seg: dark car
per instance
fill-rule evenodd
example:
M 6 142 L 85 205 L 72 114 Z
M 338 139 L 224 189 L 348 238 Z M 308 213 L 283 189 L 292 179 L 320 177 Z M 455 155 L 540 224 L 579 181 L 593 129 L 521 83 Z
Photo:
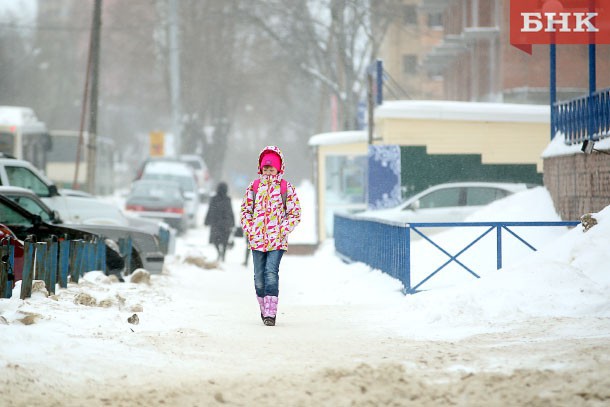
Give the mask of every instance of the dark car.
M 125 202 L 125 210 L 143 217 L 161 220 L 180 232 L 184 232 L 188 228 L 189 222 L 189 215 L 186 208 L 186 199 L 180 186 L 177 182 L 160 180 L 144 180 L 134 181 Z
M 28 236 L 33 235 L 37 241 L 44 241 L 53 237 L 57 237 L 59 239 L 92 241 L 96 239 L 105 239 L 100 235 L 86 231 L 60 225 L 51 224 L 42 220 L 41 216 L 29 212 L 7 197 L 0 195 L 0 223 L 4 225 L 21 241 L 25 240 Z M 124 259 L 116 250 L 115 245 L 106 242 L 106 264 L 107 274 L 119 274 L 124 267 Z
M 100 236 L 105 239 L 109 239 L 118 244 L 120 239 L 126 239 L 130 238 L 132 242 L 132 248 L 129 265 L 127 271 L 132 272 L 138 268 L 143 268 L 152 273 L 161 273 L 164 262 L 164 255 L 160 247 L 157 237 L 149 233 L 127 226 L 123 226 L 88 224 L 72 224 L 64 223 L 57 212 L 51 209 L 35 194 L 31 191 L 23 188 L 15 187 L 6 187 L 0 186 L 0 195 L 4 196 L 12 200 L 31 213 L 40 216 L 42 221 L 53 224 L 60 224 L 74 229 L 93 233 Z

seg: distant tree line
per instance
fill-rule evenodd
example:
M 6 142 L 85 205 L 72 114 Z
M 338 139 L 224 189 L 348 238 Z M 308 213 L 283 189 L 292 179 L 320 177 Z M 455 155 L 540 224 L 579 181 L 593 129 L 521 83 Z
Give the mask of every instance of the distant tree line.
M 182 152 L 200 153 L 208 164 L 215 180 L 241 173 L 252 175 L 257 152 L 266 144 L 279 144 L 286 154 L 291 180 L 311 178 L 311 156 L 306 142 L 312 134 L 330 130 L 331 121 L 330 110 L 331 98 L 336 99 L 339 130 L 356 129 L 358 102 L 366 99 L 366 69 L 375 58 L 389 22 L 399 14 L 400 0 L 178 0 L 181 109 L 183 116 Z M 119 143 L 121 158 L 133 168 L 147 155 L 146 143 L 149 130 L 171 130 L 171 116 L 168 27 L 170 0 L 104 0 L 103 6 L 98 119 L 98 133 L 112 137 Z M 38 15 L 33 23 L 24 23 L 9 14 L 0 17 L 0 103 L 6 105 L 24 105 L 33 107 L 41 118 L 53 129 L 78 129 L 83 98 L 93 0 L 38 1 Z

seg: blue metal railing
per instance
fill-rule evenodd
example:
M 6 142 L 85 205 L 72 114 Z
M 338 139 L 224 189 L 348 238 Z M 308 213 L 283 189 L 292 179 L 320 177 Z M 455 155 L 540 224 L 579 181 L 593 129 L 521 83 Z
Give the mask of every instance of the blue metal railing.
M 576 144 L 581 143 L 586 140 L 599 140 L 610 136 L 610 89 L 603 89 L 592 94 L 567 101 L 558 102 L 553 105 L 553 119 L 552 128 L 556 131 L 561 131 L 564 135 L 566 144 Z
M 502 231 L 507 232 L 530 249 L 536 251 L 535 247 L 512 230 L 513 227 L 542 227 L 575 226 L 581 223 L 577 221 L 555 222 L 467 222 L 445 223 L 418 223 L 404 224 L 393 222 L 387 222 L 361 218 L 345 214 L 334 214 L 334 230 L 335 250 L 345 260 L 361 262 L 381 271 L 399 280 L 403 285 L 405 293 L 414 293 L 420 291 L 423 285 L 439 273 L 443 269 L 451 263 L 456 263 L 474 277 L 479 278 L 478 274 L 458 258 L 480 241 L 484 237 L 495 230 L 496 242 L 496 269 L 502 268 L 503 262 L 503 248 Z M 450 259 L 416 284 L 412 284 L 412 266 L 411 235 L 413 231 L 435 247 Z M 454 255 L 420 230 L 420 228 L 440 228 L 458 227 L 483 227 L 487 229 Z
M 515 227 L 567 227 L 579 225 L 580 221 L 558 221 L 556 222 L 465 222 L 443 223 L 411 223 L 406 225 L 407 233 L 409 243 L 407 245 L 409 253 L 407 258 L 411 259 L 410 252 L 411 245 L 410 244 L 411 231 L 415 232 L 443 253 L 449 257 L 448 260 L 414 286 L 405 286 L 405 291 L 409 293 L 414 293 L 419 291 L 422 285 L 428 281 L 448 265 L 453 262 L 458 264 L 474 277 L 478 278 L 480 276 L 460 261 L 458 257 L 463 254 L 477 243 L 484 237 L 494 230 L 496 231 L 496 270 L 502 269 L 503 263 L 503 247 L 502 232 L 505 231 L 532 250 L 536 252 L 536 248 L 510 228 Z M 454 255 L 451 254 L 419 229 L 420 228 L 439 228 L 457 227 L 486 227 L 487 229 Z M 409 264 L 408 269 L 409 275 L 411 272 L 411 264 Z
M 74 283 L 78 283 L 80 277 L 87 272 L 95 270 L 106 271 L 106 247 L 102 239 L 97 239 L 91 242 L 82 240 L 64 240 L 60 241 L 55 237 L 43 242 L 36 242 L 29 236 L 23 242 L 23 251 L 24 251 L 20 298 L 25 299 L 31 296 L 33 280 L 43 280 L 49 292 L 54 293 L 58 283 L 60 288 L 66 288 L 69 280 Z M 10 298 L 12 294 L 14 278 L 15 254 L 14 246 L 5 238 L 0 241 L 0 298 Z M 120 244 L 128 253 L 123 253 L 127 268 L 130 263 L 132 242 L 131 237 L 127 239 L 121 239 Z

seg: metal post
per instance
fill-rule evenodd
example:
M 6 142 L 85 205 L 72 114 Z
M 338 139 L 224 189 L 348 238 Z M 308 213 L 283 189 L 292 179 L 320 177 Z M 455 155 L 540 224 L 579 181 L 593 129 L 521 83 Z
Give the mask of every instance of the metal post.
M 550 59 L 550 123 L 550 127 L 551 135 L 550 139 L 553 140 L 555 136 L 556 132 L 556 107 L 555 105 L 557 100 L 556 91 L 556 46 L 553 42 L 549 47 L 550 53 L 549 57 Z
M 0 298 L 10 298 L 10 292 L 9 287 L 12 291 L 12 282 L 8 278 L 9 270 L 9 266 L 8 261 L 4 261 L 5 257 L 8 260 L 8 249 L 10 246 L 2 244 L 0 247 L 0 259 L 1 257 L 0 266 Z
M 124 260 L 125 264 L 124 270 L 126 275 L 129 275 L 131 272 L 131 261 L 132 245 L 132 241 L 131 237 L 126 238 L 128 239 L 120 238 L 119 243 L 120 253 Z
M 103 267 L 102 262 L 102 254 L 105 250 L 105 245 L 103 239 L 100 239 L 95 242 L 95 265 L 94 269 L 97 270 L 106 272 L 105 271 L 105 267 Z
M 58 247 L 57 238 L 53 237 L 48 243 L 47 250 L 47 260 L 46 262 L 48 269 L 46 276 L 47 279 L 45 283 L 47 285 L 47 289 L 50 294 L 54 294 L 57 281 L 57 270 L 58 272 L 57 263 Z
M 92 242 L 87 242 L 87 248 L 88 246 L 87 253 L 88 253 L 87 258 L 87 268 L 86 272 L 97 270 L 97 264 L 96 251 L 97 241 L 90 241 Z
M 82 248 L 79 240 L 70 241 L 70 248 L 69 252 L 70 256 L 70 260 L 69 264 L 70 268 L 70 280 L 74 283 L 78 283 L 80 275 L 80 267 Z
M 595 125 L 595 111 L 594 94 L 596 91 L 596 45 L 592 42 L 589 46 L 589 95 L 587 108 L 588 118 L 588 139 L 592 140 L 596 132 Z
M 371 73 L 367 74 L 368 98 L 368 143 L 370 146 L 373 142 L 374 126 L 374 102 L 373 89 L 373 77 Z
M 13 285 L 15 280 L 14 264 L 14 252 L 15 246 L 10 243 L 15 241 L 10 237 L 5 237 L 1 243 L 2 253 L 2 263 L 3 269 L 0 273 L 4 272 L 4 276 L 0 278 L 2 280 L 2 278 L 6 278 L 4 291 L 1 289 L 2 285 L 2 281 L 0 283 L 0 298 L 12 298 Z
M 64 240 L 59 243 L 59 284 L 61 288 L 67 288 L 68 273 L 70 266 L 70 250 L 71 242 L 67 240 Z
M 410 225 L 406 224 L 406 249 L 405 253 L 406 273 L 405 279 L 404 281 L 406 293 L 411 293 L 411 250 L 411 230 Z
M 35 243 L 28 239 L 24 240 L 24 258 L 21 290 L 20 297 L 23 301 L 23 299 L 31 297 L 32 284 L 33 278 L 33 272 L 35 249 Z
M 174 138 L 175 149 L 177 154 L 181 154 L 181 107 L 180 68 L 178 31 L 179 21 L 177 0 L 169 0 L 169 54 L 169 62 L 170 86 L 171 98 L 172 120 L 172 131 Z
M 98 89 L 99 67 L 100 43 L 102 0 L 95 0 L 93 19 L 91 47 L 92 45 L 91 56 L 92 67 L 91 78 L 91 85 L 89 127 L 88 133 L 89 137 L 88 143 L 87 165 L 87 188 L 90 193 L 95 194 L 96 172 L 96 149 L 97 127 L 98 103 Z
M 376 103 L 378 106 L 383 104 L 383 65 L 382 60 L 378 59 L 376 62 L 376 81 L 377 81 L 376 85 L 377 89 L 376 98 Z
M 497 235 L 497 270 L 501 269 L 502 267 L 502 226 L 499 224 L 496 225 Z
M 45 288 L 48 284 L 48 280 L 47 275 L 48 271 L 47 264 L 47 243 L 43 242 L 39 242 L 35 244 L 36 248 L 35 253 L 35 271 L 34 280 L 41 280 L 45 282 Z

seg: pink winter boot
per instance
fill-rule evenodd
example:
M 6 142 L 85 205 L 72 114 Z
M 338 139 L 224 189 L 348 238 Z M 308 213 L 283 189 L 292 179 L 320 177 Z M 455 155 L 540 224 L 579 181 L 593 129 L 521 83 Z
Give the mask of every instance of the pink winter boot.
M 276 318 L 277 311 L 278 297 L 276 296 L 265 296 L 263 300 L 263 321 L 265 325 L 270 326 L 274 326 Z
M 264 314 L 263 316 L 264 310 L 264 300 L 262 297 L 258 297 L 257 295 L 257 300 L 259 304 L 260 310 L 261 319 L 262 319 L 264 323 Z

